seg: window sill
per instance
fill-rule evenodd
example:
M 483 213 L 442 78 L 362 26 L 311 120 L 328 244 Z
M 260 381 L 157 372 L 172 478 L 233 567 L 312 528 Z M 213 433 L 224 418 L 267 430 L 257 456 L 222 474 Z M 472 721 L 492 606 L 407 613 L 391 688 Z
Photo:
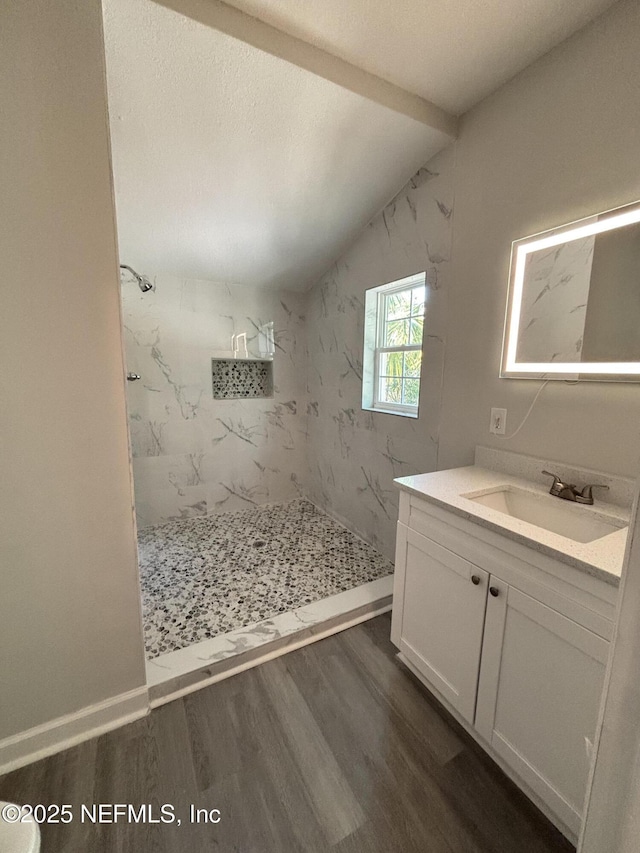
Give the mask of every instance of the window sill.
M 418 411 L 413 412 L 394 409 L 389 409 L 378 406 L 363 406 L 362 407 L 364 411 L 369 411 L 375 413 L 399 416 L 408 418 L 417 419 L 418 417 Z

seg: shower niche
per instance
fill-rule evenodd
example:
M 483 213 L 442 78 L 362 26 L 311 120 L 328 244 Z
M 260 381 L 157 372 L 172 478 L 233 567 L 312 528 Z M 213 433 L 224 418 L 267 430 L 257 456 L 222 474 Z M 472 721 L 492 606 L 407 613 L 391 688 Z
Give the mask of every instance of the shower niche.
M 273 396 L 273 360 L 230 358 L 212 358 L 212 383 L 214 399 L 268 398 Z

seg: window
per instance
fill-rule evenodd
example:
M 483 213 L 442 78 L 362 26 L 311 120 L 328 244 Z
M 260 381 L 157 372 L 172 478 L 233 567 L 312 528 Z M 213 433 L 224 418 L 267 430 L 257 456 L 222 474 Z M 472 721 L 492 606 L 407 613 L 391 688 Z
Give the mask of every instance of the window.
M 363 408 L 416 417 L 418 412 L 426 290 L 424 272 L 405 279 L 371 289 L 366 292 L 365 313 L 365 334 L 363 368 Z

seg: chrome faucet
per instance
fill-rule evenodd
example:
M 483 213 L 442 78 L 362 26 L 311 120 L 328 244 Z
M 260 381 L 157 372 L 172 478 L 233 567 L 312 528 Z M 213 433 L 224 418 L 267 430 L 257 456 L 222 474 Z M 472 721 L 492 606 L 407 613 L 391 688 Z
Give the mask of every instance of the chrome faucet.
M 592 490 L 595 488 L 609 490 L 609 485 L 591 484 L 585 485 L 581 491 L 577 489 L 576 484 L 564 483 L 560 477 L 554 473 L 543 470 L 542 473 L 553 478 L 553 482 L 550 488 L 549 493 L 554 496 L 567 500 L 582 504 L 593 505 L 594 501 Z

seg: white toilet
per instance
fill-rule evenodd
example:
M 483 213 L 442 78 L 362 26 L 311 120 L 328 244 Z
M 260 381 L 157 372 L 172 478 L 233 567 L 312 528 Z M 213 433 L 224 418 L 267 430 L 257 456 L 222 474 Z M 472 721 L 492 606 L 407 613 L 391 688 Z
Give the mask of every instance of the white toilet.
M 8 822 L 0 816 L 0 851 L 4 853 L 40 853 L 40 833 L 38 824 L 34 822 Z M 12 805 L 0 801 L 0 815 L 5 807 Z

